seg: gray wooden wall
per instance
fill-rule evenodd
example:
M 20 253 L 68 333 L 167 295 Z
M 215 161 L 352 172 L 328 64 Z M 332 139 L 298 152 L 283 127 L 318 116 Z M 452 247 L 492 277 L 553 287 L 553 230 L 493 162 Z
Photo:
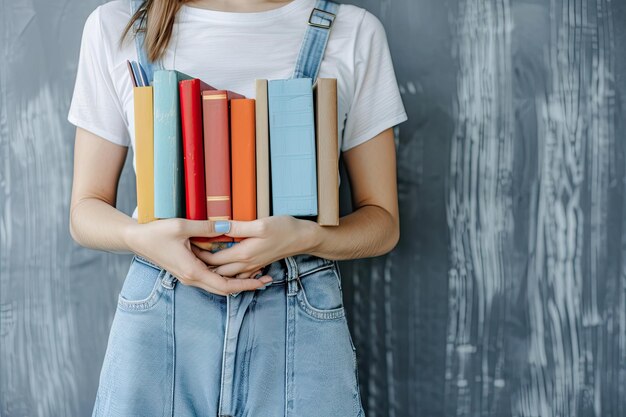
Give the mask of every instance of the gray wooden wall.
M 626 74 L 626 0 L 363 0 L 354 2 L 378 15 L 385 25 L 409 120 L 398 129 L 398 165 L 402 234 L 398 247 L 387 256 L 342 264 L 346 303 L 357 349 L 363 400 L 368 416 L 626 416 L 626 133 L 624 101 Z M 84 416 L 90 413 L 117 294 L 131 257 L 78 248 L 68 234 L 68 209 L 72 169 L 73 128 L 65 120 L 73 84 L 82 23 L 99 1 L 2 0 L 0 8 L 0 416 Z M 122 181 L 118 208 L 130 214 L 134 208 L 134 176 L 128 159 Z M 343 189 L 344 209 L 350 198 Z

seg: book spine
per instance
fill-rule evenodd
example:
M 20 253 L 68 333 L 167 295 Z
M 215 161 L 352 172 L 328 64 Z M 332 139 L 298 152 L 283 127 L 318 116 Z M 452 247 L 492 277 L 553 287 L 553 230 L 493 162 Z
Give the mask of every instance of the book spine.
M 231 156 L 232 202 L 232 211 L 233 219 L 247 221 L 256 219 L 256 167 L 255 161 L 256 157 L 255 150 L 255 99 L 233 99 L 230 104 L 231 114 Z M 239 241 L 243 238 L 235 238 L 234 241 Z
M 136 175 L 136 183 L 138 214 L 138 223 L 147 223 L 156 220 L 154 213 L 154 149 L 153 116 L 153 86 L 133 87 L 134 110 L 135 146 L 134 152 Z
M 202 91 L 216 89 L 198 79 L 179 81 L 183 149 L 185 174 L 186 218 L 193 220 L 207 220 L 204 156 L 204 146 L 202 116 Z M 214 245 L 208 237 L 195 236 L 190 238 L 190 242 L 197 246 L 210 251 Z
M 212 220 L 232 220 L 231 194 L 229 123 L 229 104 L 227 92 L 222 90 L 203 92 L 202 97 L 203 107 L 205 179 L 205 194 L 207 210 L 207 219 Z M 226 236 L 219 236 L 208 239 L 212 242 L 231 242 L 233 238 Z
M 337 226 L 339 222 L 339 195 L 338 160 L 339 156 L 338 151 L 337 96 L 337 79 L 318 78 L 314 91 L 317 162 L 318 192 L 318 214 L 317 223 L 323 226 Z
M 310 78 L 296 78 L 284 80 L 270 80 L 268 84 L 269 108 L 271 191 L 272 189 L 272 215 L 317 216 L 317 188 L 314 117 L 312 93 L 312 84 Z
M 194 79 L 180 81 L 180 101 L 184 166 L 186 218 L 194 220 L 207 220 L 205 192 L 205 178 L 202 115 L 202 106 L 200 84 L 200 80 Z
M 270 172 L 269 137 L 268 92 L 268 80 L 262 79 L 256 80 L 255 116 L 256 132 L 256 187 L 257 217 L 261 218 L 270 216 L 271 205 Z
M 159 70 L 154 72 L 154 164 L 155 214 L 156 218 L 181 218 L 185 215 L 183 162 L 180 117 L 178 75 L 174 70 Z

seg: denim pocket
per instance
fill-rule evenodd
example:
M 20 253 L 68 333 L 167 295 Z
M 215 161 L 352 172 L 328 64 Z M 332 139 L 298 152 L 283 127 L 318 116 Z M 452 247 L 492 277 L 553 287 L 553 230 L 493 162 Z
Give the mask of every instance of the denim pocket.
M 340 278 L 337 271 L 337 264 L 334 262 L 304 273 L 299 277 L 300 289 L 297 295 L 300 307 L 305 313 L 313 318 L 325 320 L 341 318 L 345 316 Z
M 146 310 L 152 308 L 158 301 L 161 291 L 161 281 L 166 271 L 144 261 L 136 256 L 133 257 L 130 267 L 118 297 L 118 306 L 124 310 L 137 311 Z

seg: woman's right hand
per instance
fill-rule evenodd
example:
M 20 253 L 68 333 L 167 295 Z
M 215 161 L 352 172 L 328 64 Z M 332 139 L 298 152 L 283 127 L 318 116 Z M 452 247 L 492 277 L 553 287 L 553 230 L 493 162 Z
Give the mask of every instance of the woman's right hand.
M 249 278 L 237 278 L 225 277 L 214 272 L 192 252 L 189 237 L 214 237 L 223 234 L 215 232 L 215 222 L 210 220 L 192 220 L 181 218 L 169 218 L 167 219 L 159 219 L 151 222 L 131 225 L 127 231 L 126 239 L 131 251 L 151 261 L 165 269 L 177 278 L 184 284 L 198 287 L 215 294 L 224 295 L 239 292 L 259 289 L 273 280 L 268 276 L 263 276 L 259 279 Z

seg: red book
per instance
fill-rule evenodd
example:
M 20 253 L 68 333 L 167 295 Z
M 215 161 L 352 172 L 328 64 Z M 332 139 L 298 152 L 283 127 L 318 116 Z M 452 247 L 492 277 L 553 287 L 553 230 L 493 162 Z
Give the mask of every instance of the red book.
M 242 95 L 226 90 L 210 90 L 202 92 L 203 112 L 204 150 L 207 219 L 212 220 L 232 220 L 231 189 L 230 155 L 229 100 L 235 98 L 246 98 Z M 226 236 L 209 237 L 209 242 L 232 242 L 233 238 Z
M 207 220 L 205 192 L 205 178 L 202 115 L 202 91 L 215 90 L 215 88 L 197 79 L 179 81 L 182 138 L 184 165 L 185 198 L 186 206 L 186 218 L 193 220 Z M 208 237 L 192 237 L 191 240 L 196 243 L 209 242 Z
M 205 193 L 203 129 L 202 122 L 202 102 L 201 91 L 215 90 L 215 88 L 197 79 L 179 81 L 181 115 L 181 121 L 184 163 L 186 207 L 186 218 L 194 220 L 207 220 Z
M 257 216 L 256 211 L 256 176 L 255 125 L 256 121 L 255 114 L 255 99 L 233 99 L 230 106 L 231 114 L 231 169 L 232 191 L 232 214 L 234 220 L 255 220 Z M 244 238 L 234 238 L 236 242 Z

